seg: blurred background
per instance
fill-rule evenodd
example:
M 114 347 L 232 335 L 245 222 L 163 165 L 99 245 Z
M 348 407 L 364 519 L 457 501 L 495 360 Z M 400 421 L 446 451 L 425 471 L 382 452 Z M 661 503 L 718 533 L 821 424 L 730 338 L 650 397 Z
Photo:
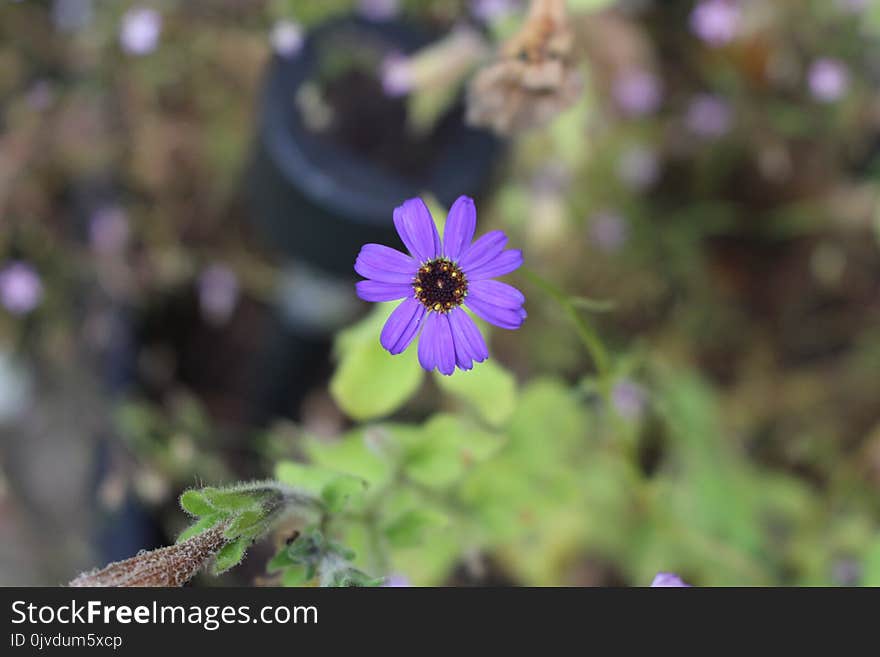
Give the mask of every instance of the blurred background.
M 477 198 L 478 233 L 504 228 L 530 268 L 571 296 L 604 343 L 613 363 L 598 385 L 594 363 L 551 298 L 514 275 L 528 299 L 529 319 L 520 331 L 493 333 L 492 358 L 506 369 L 489 403 L 502 397 L 510 412 L 487 420 L 515 446 L 460 490 L 464 518 L 446 539 L 394 553 L 390 570 L 421 584 L 645 585 L 658 570 L 673 570 L 695 585 L 880 585 L 880 227 L 877 178 L 880 173 L 880 3 L 873 0 L 569 0 L 567 15 L 543 34 L 522 0 L 0 0 L 0 585 L 64 584 L 81 570 L 171 542 L 186 522 L 176 498 L 189 486 L 271 476 L 277 459 L 304 458 L 303 438 L 329 445 L 364 421 L 420 422 L 437 410 L 465 414 L 459 401 L 439 396 L 434 379 L 419 380 L 406 405 L 353 413 L 340 398 L 338 333 L 368 311 L 354 295 L 353 261 L 363 242 L 396 244 L 390 213 L 405 198 L 423 194 L 439 209 L 465 193 Z M 261 576 L 268 552 L 256 552 L 239 570 L 202 583 L 250 583 Z M 492 66 L 512 67 L 500 83 L 485 72 Z M 530 38 L 550 46 L 533 55 Z

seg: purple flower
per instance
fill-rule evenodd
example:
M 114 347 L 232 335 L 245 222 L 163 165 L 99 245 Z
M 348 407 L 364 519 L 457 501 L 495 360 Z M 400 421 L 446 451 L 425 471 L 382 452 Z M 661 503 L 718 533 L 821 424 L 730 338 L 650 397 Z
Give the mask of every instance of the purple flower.
M 216 263 L 209 266 L 202 271 L 198 279 L 198 296 L 201 310 L 206 321 L 218 326 L 227 322 L 232 315 L 238 302 L 239 292 L 239 283 L 235 272 L 225 265 Z
M 475 323 L 464 310 L 463 305 L 488 323 L 507 329 L 519 329 L 527 315 L 523 307 L 526 298 L 515 287 L 490 279 L 513 272 L 522 265 L 523 257 L 520 250 L 505 250 L 507 236 L 501 231 L 490 232 L 471 244 L 476 226 L 476 209 L 472 199 L 462 196 L 456 200 L 449 212 L 442 241 L 427 206 L 421 199 L 409 199 L 394 211 L 393 220 L 398 233 L 411 256 L 377 243 L 363 246 L 355 262 L 355 272 L 368 279 L 356 283 L 358 297 L 371 302 L 383 302 L 403 300 L 391 314 L 380 335 L 380 344 L 393 355 L 402 353 L 421 330 L 418 346 L 419 362 L 425 370 L 438 369 L 443 375 L 451 375 L 457 366 L 464 371 L 472 369 L 474 361 L 481 362 L 488 358 L 487 346 Z
M 369 20 L 377 22 L 387 21 L 395 17 L 399 11 L 399 0 L 358 0 L 358 7 L 359 13 Z
M 690 587 L 690 585 L 686 583 L 677 575 L 672 573 L 661 572 L 656 575 L 651 584 L 651 587 Z
M 849 84 L 849 74 L 846 66 L 841 61 L 831 58 L 820 58 L 811 65 L 808 75 L 809 88 L 814 98 L 821 102 L 833 102 L 841 98 L 847 91 Z
M 288 20 L 280 20 L 273 26 L 270 38 L 271 45 L 274 52 L 281 57 L 292 57 L 299 53 L 304 43 L 304 35 L 303 30 L 300 24 L 296 22 Z
M 658 77 L 650 72 L 639 70 L 624 73 L 617 77 L 613 83 L 612 94 L 617 105 L 628 116 L 642 116 L 651 114 L 657 110 L 662 100 L 662 86 Z
M 591 239 L 599 249 L 607 253 L 612 253 L 620 249 L 628 239 L 629 229 L 625 218 L 615 212 L 603 211 L 594 216 L 590 222 L 589 233 Z
M 519 3 L 514 0 L 471 0 L 471 7 L 473 15 L 478 19 L 484 22 L 489 23 L 501 20 L 519 9 Z
M 381 67 L 381 77 L 383 89 L 386 95 L 390 97 L 399 97 L 404 96 L 410 93 L 413 87 L 413 79 L 412 66 L 409 58 L 402 54 L 396 52 L 390 54 L 384 58 Z
M 690 23 L 692 31 L 703 41 L 713 46 L 719 46 L 727 44 L 735 38 L 740 26 L 741 11 L 738 2 L 734 0 L 701 0 L 695 7 L 691 14 Z
M 685 121 L 688 128 L 692 133 L 698 136 L 711 139 L 719 138 L 729 131 L 732 121 L 732 111 L 728 102 L 717 96 L 709 94 L 700 94 L 691 101 L 686 114 Z
M 386 587 L 411 587 L 412 585 L 410 581 L 406 576 L 398 574 L 392 574 L 385 579 L 383 586 Z
M 13 262 L 0 271 L 0 302 L 10 312 L 17 315 L 24 315 L 35 309 L 42 299 L 43 287 L 39 276 L 32 266 L 22 262 Z
M 636 190 L 644 190 L 654 185 L 659 176 L 660 166 L 655 152 L 647 148 L 636 146 L 628 149 L 622 153 L 618 162 L 617 171 L 618 177 L 628 186 Z
M 644 389 L 635 382 L 624 380 L 617 383 L 613 388 L 611 392 L 611 401 L 615 410 L 621 417 L 631 420 L 638 419 L 643 412 L 646 404 L 646 395 Z
M 127 215 L 120 207 L 110 206 L 99 209 L 92 217 L 89 226 L 89 237 L 92 248 L 97 252 L 103 254 L 118 254 L 124 249 L 128 241 L 130 232 Z
M 154 51 L 158 43 L 161 31 L 162 23 L 161 15 L 156 10 L 146 7 L 134 7 L 126 12 L 123 16 L 119 35 L 121 46 L 128 54 L 140 56 L 146 55 Z

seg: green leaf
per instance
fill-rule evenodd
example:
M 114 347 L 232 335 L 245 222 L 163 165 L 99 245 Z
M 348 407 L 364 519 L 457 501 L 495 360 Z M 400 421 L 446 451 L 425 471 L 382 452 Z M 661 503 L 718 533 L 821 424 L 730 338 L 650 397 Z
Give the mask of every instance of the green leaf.
M 180 498 L 180 505 L 185 511 L 194 516 L 202 516 L 214 513 L 216 510 L 208 501 L 200 491 L 191 489 L 184 492 Z
M 321 492 L 321 498 L 325 503 L 329 512 L 334 513 L 338 513 L 343 509 L 350 499 L 355 498 L 363 494 L 366 489 L 366 482 L 357 478 L 345 475 L 337 477 L 326 485 Z
M 402 406 L 418 389 L 424 377 L 424 372 L 417 362 L 416 350 L 411 348 L 402 354 L 393 356 L 383 349 L 379 341 L 380 330 L 396 304 L 377 304 L 377 308 L 360 322 L 340 334 L 335 344 L 339 363 L 330 381 L 330 391 L 334 400 L 347 415 L 356 420 L 363 421 L 387 416 Z
M 212 527 L 218 522 L 226 518 L 225 514 L 219 513 L 216 513 L 204 516 L 184 530 L 178 537 L 176 542 L 179 543 L 185 541 L 202 532 Z
M 441 389 L 469 403 L 486 423 L 495 427 L 503 425 L 514 410 L 517 396 L 515 379 L 511 373 L 492 359 L 480 364 L 476 364 L 472 371 L 457 371 L 451 376 L 435 375 L 435 380 Z
M 265 520 L 266 514 L 260 510 L 248 510 L 239 514 L 230 524 L 224 533 L 227 538 L 234 539 L 246 533 L 250 536 L 255 529 L 259 534 L 260 524 Z
M 201 492 L 204 498 L 210 505 L 219 510 L 231 512 L 243 511 L 262 504 L 272 495 L 273 491 L 257 489 L 242 489 L 238 490 L 230 489 L 204 488 Z
M 301 586 L 310 580 L 314 575 L 312 572 L 311 576 L 308 568 L 302 565 L 294 565 L 284 570 L 281 580 L 282 586 L 289 587 L 297 587 Z
M 247 538 L 240 538 L 227 544 L 218 552 L 215 560 L 214 569 L 215 574 L 220 574 L 239 564 L 242 560 L 247 550 L 251 543 L 251 540 Z
M 469 468 L 493 454 L 503 443 L 502 436 L 482 429 L 462 418 L 443 414 L 439 414 L 429 419 L 419 432 L 413 432 L 407 441 L 404 468 L 407 475 L 417 482 L 430 487 L 443 487 L 451 485 L 464 475 Z
M 393 547 L 407 547 L 419 545 L 423 540 L 424 534 L 441 528 L 448 523 L 448 517 L 439 511 L 431 509 L 414 509 L 400 515 L 385 528 L 384 533 Z

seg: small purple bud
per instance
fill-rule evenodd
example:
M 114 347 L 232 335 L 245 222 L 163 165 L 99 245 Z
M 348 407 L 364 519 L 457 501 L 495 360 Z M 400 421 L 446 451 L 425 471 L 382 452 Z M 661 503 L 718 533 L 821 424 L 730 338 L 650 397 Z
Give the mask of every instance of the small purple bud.
M 690 23 L 692 31 L 703 41 L 712 46 L 722 46 L 732 41 L 736 36 L 739 30 L 741 18 L 741 11 L 737 0 L 701 0 L 695 7 L 691 14 Z
M 650 586 L 653 587 L 690 587 L 690 585 L 686 583 L 677 575 L 672 573 L 660 572 L 654 578 Z
M 637 70 L 624 73 L 613 82 L 612 94 L 616 103 L 624 114 L 634 117 L 652 114 L 659 108 L 662 98 L 662 86 L 658 77 L 650 72 Z
M 717 96 L 709 94 L 702 94 L 695 97 L 691 102 L 688 108 L 685 119 L 687 127 L 694 135 L 710 139 L 719 138 L 729 131 L 732 121 L 732 110 L 727 101 Z
M 479 20 L 486 23 L 492 23 L 503 19 L 515 12 L 519 8 L 520 4 L 514 0 L 471 0 L 471 9 L 474 16 Z
M 22 262 L 13 262 L 0 271 L 0 302 L 10 312 L 17 315 L 24 315 L 35 309 L 39 304 L 43 295 L 43 286 L 39 276 L 32 266 Z
M 121 208 L 114 206 L 109 206 L 100 209 L 91 217 L 89 228 L 89 235 L 90 243 L 94 251 L 101 254 L 119 254 L 127 245 L 130 233 L 129 224 L 127 216 Z
M 611 394 L 611 399 L 612 405 L 617 413 L 622 417 L 629 420 L 634 420 L 639 418 L 642 414 L 646 405 L 647 397 L 643 388 L 632 381 L 624 380 L 617 383 L 613 388 Z
M 398 14 L 399 10 L 399 0 L 358 0 L 358 9 L 360 14 L 369 20 L 376 22 L 382 22 L 390 20 Z
M 299 53 L 302 48 L 305 39 L 303 29 L 299 23 L 289 20 L 280 20 L 273 26 L 270 37 L 271 46 L 274 52 L 279 56 L 288 58 L 293 57 Z
M 386 95 L 390 97 L 400 97 L 409 94 L 412 89 L 413 84 L 413 80 L 410 60 L 406 56 L 399 53 L 392 53 L 385 58 L 382 64 L 381 76 L 383 89 Z
M 849 76 L 848 69 L 841 61 L 831 58 L 819 58 L 811 66 L 808 73 L 808 81 L 810 90 L 814 98 L 821 102 L 833 102 L 841 98 L 847 91 L 849 84 Z
M 200 306 L 204 319 L 215 326 L 224 325 L 231 317 L 237 304 L 239 295 L 239 285 L 237 276 L 230 268 L 222 264 L 215 263 L 204 269 L 199 276 L 197 286 Z
M 624 245 L 628 238 L 629 230 L 626 219 L 617 213 L 605 211 L 594 216 L 590 222 L 589 234 L 591 239 L 599 249 L 607 253 L 612 253 L 617 251 Z
M 403 575 L 397 574 L 393 574 L 387 577 L 383 586 L 388 587 L 411 587 L 412 585 L 409 579 Z
M 140 56 L 146 55 L 154 51 L 158 44 L 162 26 L 162 17 L 156 10 L 146 7 L 135 7 L 130 9 L 123 15 L 119 35 L 120 42 L 124 51 L 131 55 Z
M 618 162 L 617 173 L 622 182 L 632 189 L 639 191 L 649 188 L 655 184 L 659 177 L 660 169 L 659 163 L 655 152 L 647 148 L 641 147 L 632 147 L 622 153 Z

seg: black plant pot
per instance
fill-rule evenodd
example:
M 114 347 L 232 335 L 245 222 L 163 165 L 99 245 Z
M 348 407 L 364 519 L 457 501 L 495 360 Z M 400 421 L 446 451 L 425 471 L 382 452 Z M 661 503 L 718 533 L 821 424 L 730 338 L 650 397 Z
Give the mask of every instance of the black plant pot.
M 269 66 L 259 117 L 259 134 L 250 186 L 255 221 L 270 244 L 288 258 L 304 262 L 330 274 L 353 277 L 352 264 L 361 245 L 368 242 L 399 244 L 392 227 L 392 210 L 404 200 L 428 192 L 448 207 L 461 194 L 476 196 L 484 189 L 500 149 L 499 141 L 487 133 L 466 127 L 460 103 L 438 121 L 427 158 L 409 172 L 392 171 L 341 144 L 332 142 L 308 129 L 293 99 L 303 83 L 316 75 L 322 46 L 339 40 L 367 44 L 378 51 L 411 53 L 429 42 L 429 35 L 404 21 L 376 23 L 355 17 L 329 22 L 310 33 L 301 52 L 293 58 L 274 57 Z M 363 107 L 363 130 L 372 130 L 382 119 Z M 402 136 L 405 125 L 380 126 Z

